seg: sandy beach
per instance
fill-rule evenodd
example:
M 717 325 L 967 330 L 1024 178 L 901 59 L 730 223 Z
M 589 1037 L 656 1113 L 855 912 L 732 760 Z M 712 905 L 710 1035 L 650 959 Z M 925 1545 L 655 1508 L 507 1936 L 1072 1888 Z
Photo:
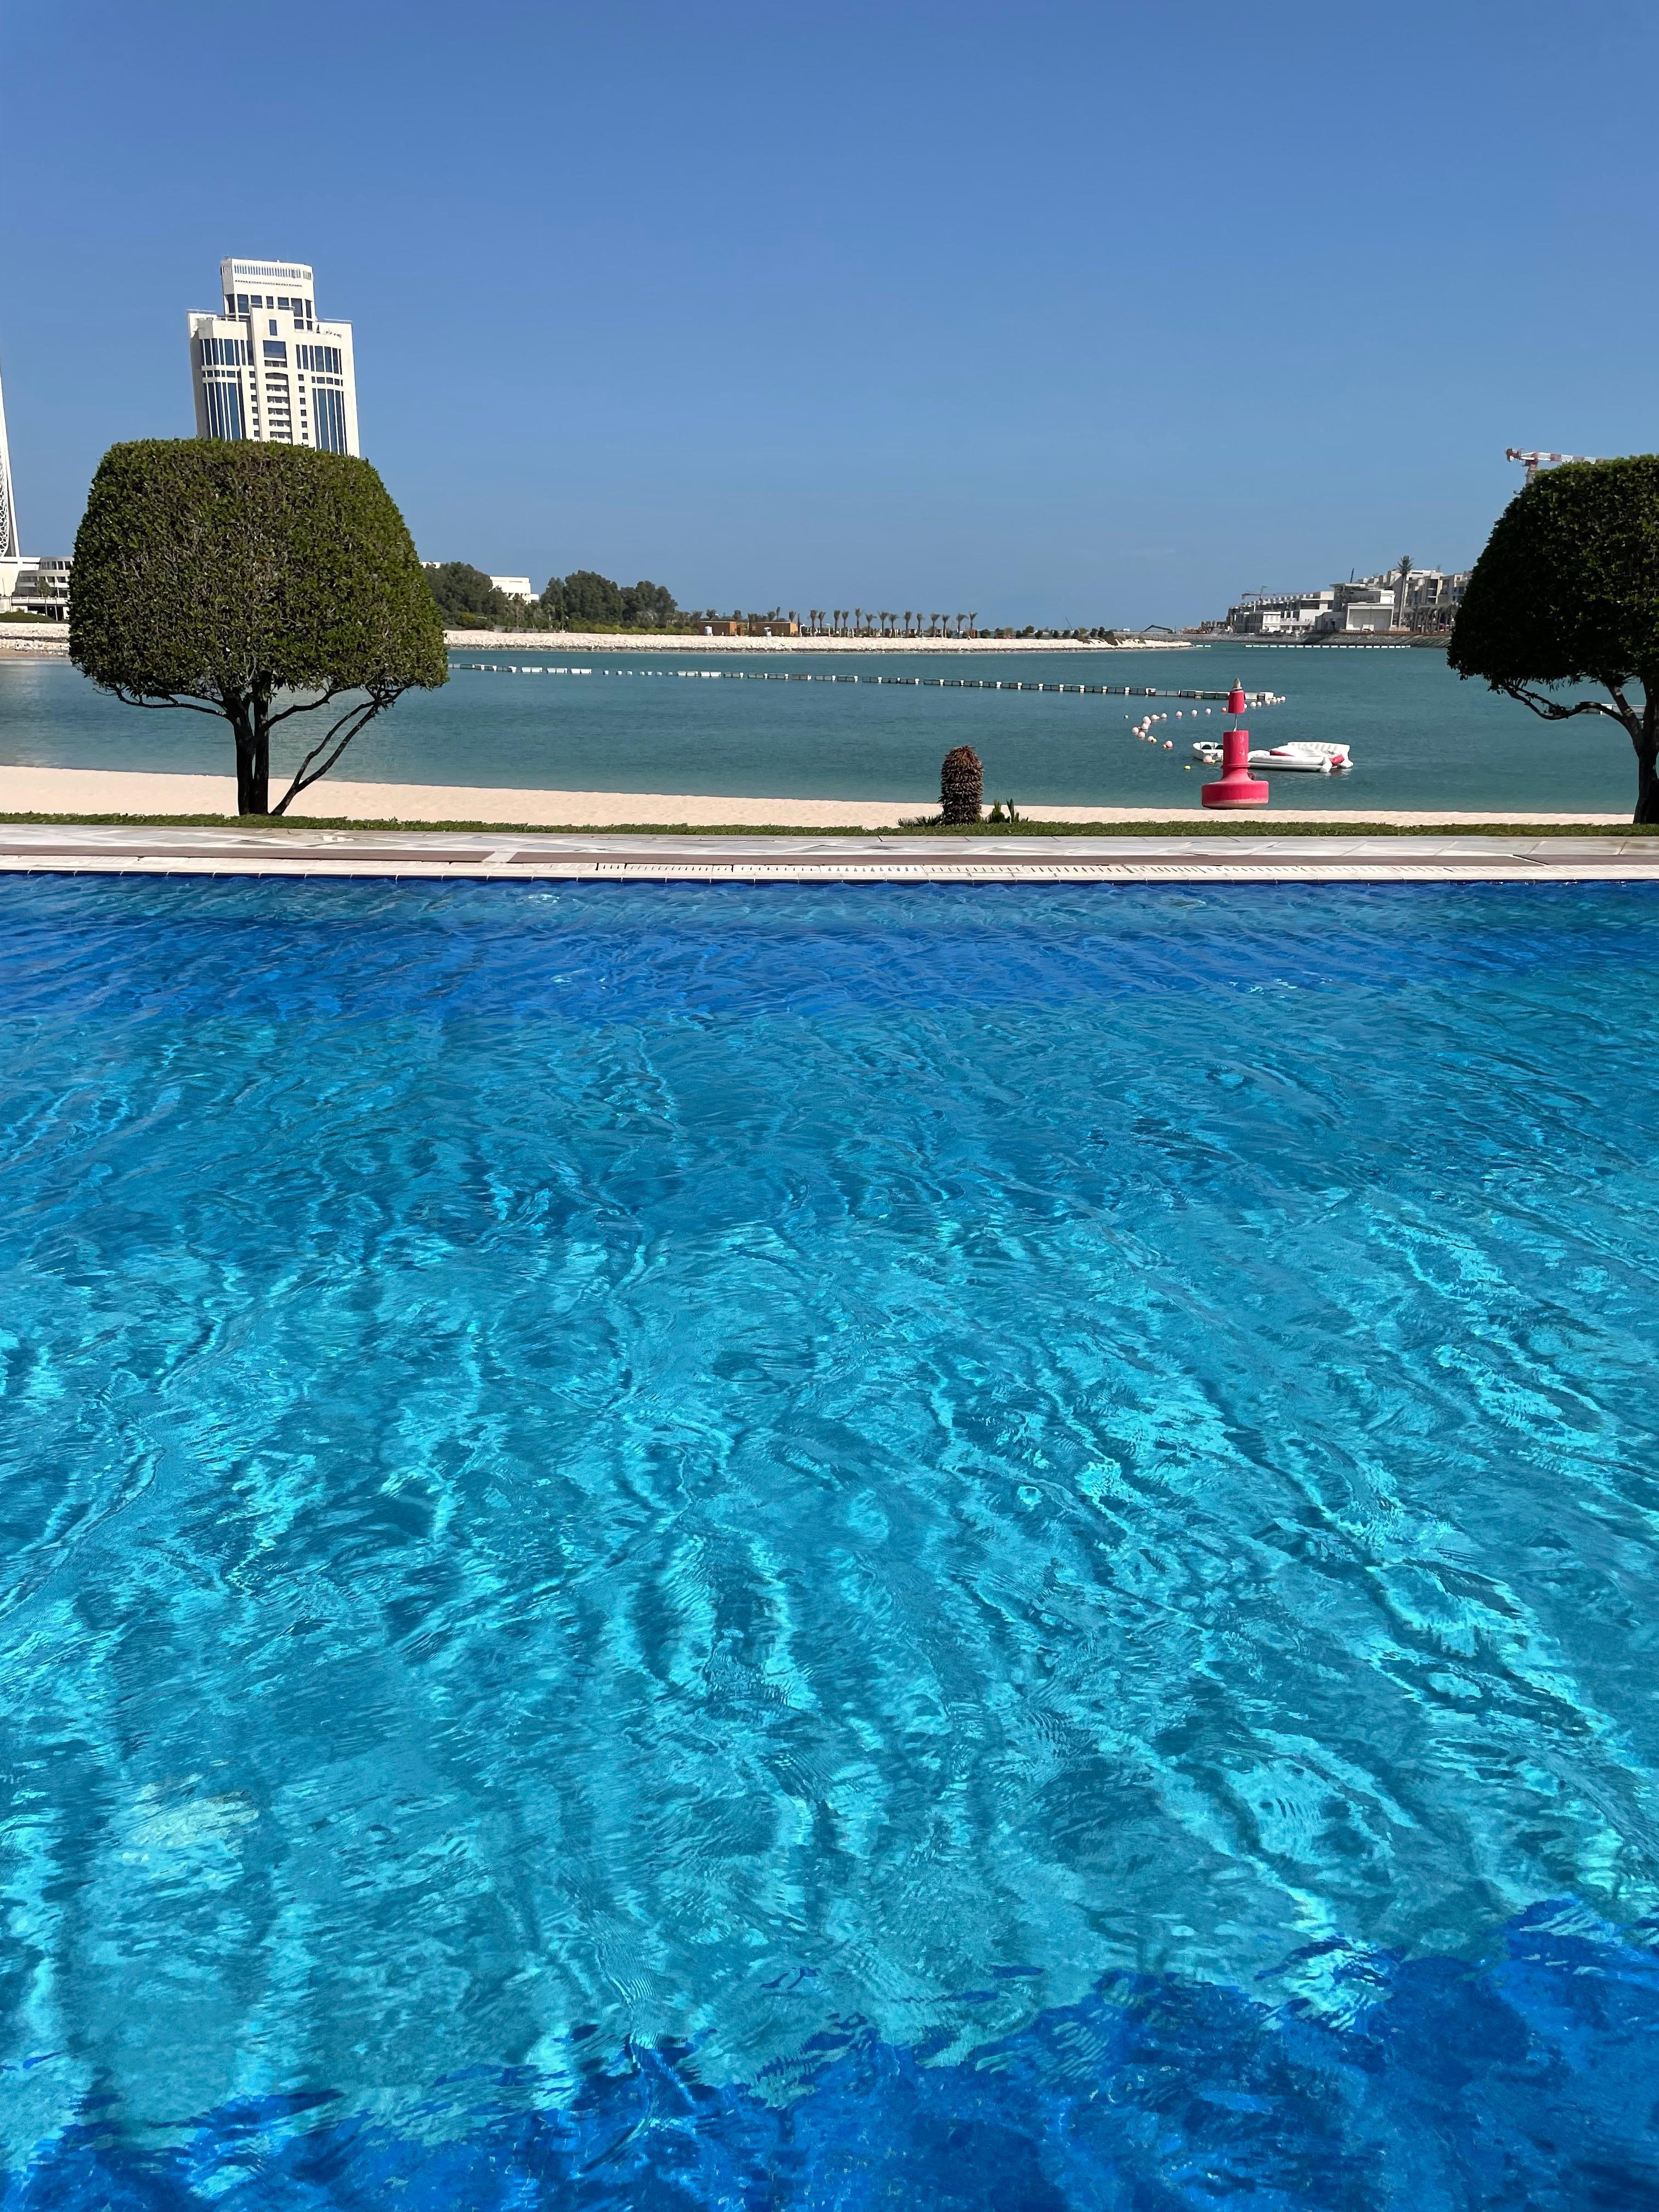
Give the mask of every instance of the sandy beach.
M 371 783 L 329 779 L 308 790 L 289 811 L 293 820 L 332 817 L 368 822 L 498 823 L 526 827 L 769 827 L 885 830 L 937 809 L 933 793 L 866 801 L 513 788 L 428 784 Z M 237 793 L 231 776 L 0 766 L 0 814 L 36 813 L 81 817 L 122 814 L 151 816 L 234 815 Z M 1274 805 L 1251 818 L 1268 829 L 1276 822 L 1315 822 L 1337 829 L 1358 823 L 1382 823 L 1401 827 L 1478 828 L 1495 823 L 1546 827 L 1568 822 L 1615 826 L 1629 820 L 1626 814 L 1302 809 Z M 1114 808 L 1079 805 L 1022 807 L 1022 816 L 1033 821 L 1108 824 L 1172 820 L 1186 808 Z

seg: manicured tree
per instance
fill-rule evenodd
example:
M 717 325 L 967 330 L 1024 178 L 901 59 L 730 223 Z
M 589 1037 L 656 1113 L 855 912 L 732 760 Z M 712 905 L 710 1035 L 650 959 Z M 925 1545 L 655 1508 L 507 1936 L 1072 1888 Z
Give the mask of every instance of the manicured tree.
M 941 774 L 941 821 L 946 825 L 976 823 L 981 820 L 982 803 L 982 768 L 978 755 L 966 745 L 955 748 L 944 757 Z
M 1637 823 L 1659 823 L 1659 454 L 1565 465 L 1540 474 L 1517 494 L 1499 519 L 1470 577 L 1449 640 L 1448 661 L 1462 678 L 1480 678 L 1551 721 L 1592 714 L 1620 723 L 1631 739 L 1638 763 Z M 1607 698 L 1562 699 L 1550 695 L 1560 686 L 1597 685 Z M 1632 684 L 1641 686 L 1640 702 L 1631 696 Z
M 435 688 L 448 680 L 441 617 L 402 517 L 372 466 L 357 458 L 276 444 L 186 440 L 137 441 L 112 447 L 98 468 L 75 544 L 69 645 L 73 661 L 100 686 L 140 707 L 185 708 L 224 719 L 234 734 L 239 814 L 278 813 L 334 766 L 354 736 L 410 688 Z M 321 714 L 326 723 L 274 810 L 269 803 L 270 732 L 294 717 Z

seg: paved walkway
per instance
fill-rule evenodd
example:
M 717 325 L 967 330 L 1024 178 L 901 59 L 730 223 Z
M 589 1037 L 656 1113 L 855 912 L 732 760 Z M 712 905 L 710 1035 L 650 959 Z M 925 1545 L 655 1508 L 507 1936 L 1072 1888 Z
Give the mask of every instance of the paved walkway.
M 858 838 L 550 836 L 506 836 L 487 834 L 165 830 L 0 824 L 0 872 L 514 880 L 969 881 L 999 883 L 1146 879 L 1303 882 L 1659 880 L 1659 837 L 1548 837 L 1416 835 L 1407 837 L 1095 836 L 961 841 L 899 836 Z

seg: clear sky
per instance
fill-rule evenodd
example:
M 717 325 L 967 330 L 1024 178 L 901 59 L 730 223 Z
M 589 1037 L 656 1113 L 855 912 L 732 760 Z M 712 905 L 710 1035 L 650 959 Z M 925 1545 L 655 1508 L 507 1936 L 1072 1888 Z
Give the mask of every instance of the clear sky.
M 110 441 L 191 430 L 185 313 L 215 303 L 222 255 L 289 257 L 315 264 L 319 311 L 355 323 L 362 436 L 427 556 L 544 579 L 580 565 L 665 582 L 685 605 L 909 607 L 1015 623 L 1182 621 L 1219 611 L 1243 586 L 1305 586 L 1411 554 L 1419 566 L 1467 564 L 1517 479 L 1506 444 L 1608 454 L 1656 447 L 1659 8 L 1603 0 L 1288 9 L 1212 4 L 684 5 L 338 0 L 306 11 L 168 0 L 0 0 L 0 350 L 26 550 L 69 550 L 92 468 Z

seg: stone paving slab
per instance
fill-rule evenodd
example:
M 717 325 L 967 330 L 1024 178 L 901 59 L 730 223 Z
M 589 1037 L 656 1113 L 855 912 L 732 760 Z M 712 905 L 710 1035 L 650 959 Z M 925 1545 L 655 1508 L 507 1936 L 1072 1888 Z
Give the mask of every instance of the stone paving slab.
M 969 846 L 918 837 L 822 838 L 558 836 L 509 837 L 483 834 L 295 833 L 81 825 L 0 824 L 0 870 L 10 872 L 507 880 L 1080 882 L 1092 880 L 1207 880 L 1287 882 L 1659 880 L 1659 837 L 1486 837 L 1470 834 L 1276 838 L 1266 831 L 1224 837 L 976 838 Z

